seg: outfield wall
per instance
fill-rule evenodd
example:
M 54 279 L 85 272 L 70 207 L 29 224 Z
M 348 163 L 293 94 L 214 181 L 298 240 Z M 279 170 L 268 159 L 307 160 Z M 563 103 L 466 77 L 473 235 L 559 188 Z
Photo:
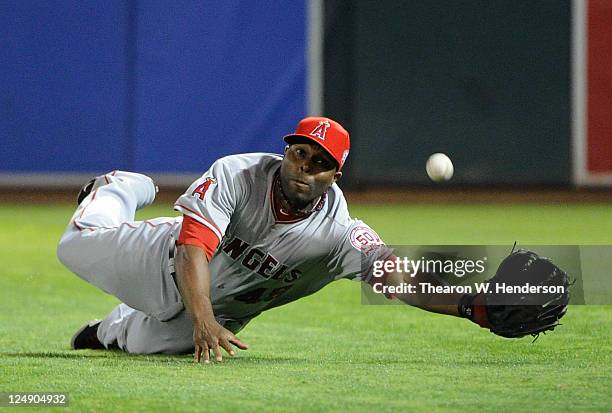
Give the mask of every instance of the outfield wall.
M 345 172 L 345 187 L 431 185 L 423 168 L 429 153 L 448 152 L 455 164 L 454 185 L 612 185 L 612 42 L 612 3 L 606 0 L 555 0 L 545 1 L 467 0 L 459 2 L 342 0 L 187 2 L 179 5 L 161 0 L 93 3 L 63 0 L 54 3 L 11 0 L 0 5 L 0 76 L 0 186 L 76 186 L 93 174 L 119 168 L 151 173 L 162 185 L 184 186 L 217 158 L 232 153 L 259 151 L 282 152 L 281 138 L 303 115 L 324 113 L 343 122 L 352 133 L 353 147 Z
M 603 185 L 612 186 L 612 2 L 605 0 L 574 0 L 573 5 L 573 92 L 574 111 L 573 134 L 574 182 L 580 185 Z
M 0 52 L 0 135 L 2 139 L 0 167 L 4 180 L 34 184 L 41 178 L 50 184 L 75 181 L 94 173 L 118 168 L 151 172 L 180 180 L 182 174 L 200 174 L 216 159 L 227 154 L 258 151 L 280 152 L 284 148 L 280 136 L 291 130 L 307 110 L 306 2 L 247 1 L 197 2 L 138 1 L 84 2 L 72 0 L 63 0 L 56 2 L 9 1 L 0 6 L 0 37 L 4 40 Z
M 505 1 L 501 0 L 446 2 L 418 0 L 408 2 L 355 0 L 349 3 L 339 0 L 329 0 L 326 4 L 327 27 L 335 27 L 326 38 L 325 94 L 326 112 L 346 123 L 353 136 L 354 149 L 345 173 L 354 187 L 375 186 L 380 184 L 431 185 L 423 168 L 429 154 L 440 151 L 449 154 L 456 166 L 452 184 L 487 185 L 612 185 L 612 2 L 605 0 Z
M 481 1 L 435 2 L 420 0 L 402 3 L 390 1 L 374 2 L 358 0 L 347 6 L 338 1 L 338 7 L 346 7 L 344 14 L 352 16 L 351 26 L 346 29 L 355 40 L 350 51 L 352 88 L 343 87 L 339 90 L 351 104 L 352 111 L 346 112 L 342 101 L 330 99 L 328 109 L 346 120 L 355 137 L 353 164 L 368 164 L 369 168 L 349 168 L 355 181 L 364 184 L 390 181 L 405 184 L 427 184 L 429 180 L 423 168 L 428 157 L 433 152 L 446 152 L 456 165 L 453 183 L 472 184 L 568 184 L 571 176 L 570 140 L 570 32 L 571 10 L 569 1 Z M 326 91 L 334 87 L 334 82 L 327 82 Z

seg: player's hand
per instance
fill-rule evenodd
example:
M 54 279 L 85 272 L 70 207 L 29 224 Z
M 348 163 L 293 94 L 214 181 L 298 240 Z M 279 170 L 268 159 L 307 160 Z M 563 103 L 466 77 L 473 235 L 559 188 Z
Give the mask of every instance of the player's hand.
M 197 324 L 194 327 L 194 336 L 193 334 L 195 349 L 194 362 L 199 363 L 204 354 L 204 363 L 210 364 L 210 351 L 214 352 L 215 360 L 222 363 L 222 356 L 221 347 L 232 357 L 236 354 L 231 345 L 233 345 L 243 350 L 248 349 L 248 345 L 240 340 L 230 331 L 226 329 L 214 320 L 207 323 Z

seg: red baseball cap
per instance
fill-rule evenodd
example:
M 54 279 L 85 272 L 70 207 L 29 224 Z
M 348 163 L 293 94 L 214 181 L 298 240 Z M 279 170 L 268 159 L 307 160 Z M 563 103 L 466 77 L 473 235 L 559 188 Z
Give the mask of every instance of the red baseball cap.
M 285 143 L 293 143 L 291 137 L 302 137 L 312 141 L 318 144 L 326 150 L 338 164 L 338 171 L 342 168 L 348 156 L 350 148 L 350 142 L 349 133 L 337 122 L 331 119 L 324 117 L 306 117 L 298 123 L 295 133 L 284 136 Z

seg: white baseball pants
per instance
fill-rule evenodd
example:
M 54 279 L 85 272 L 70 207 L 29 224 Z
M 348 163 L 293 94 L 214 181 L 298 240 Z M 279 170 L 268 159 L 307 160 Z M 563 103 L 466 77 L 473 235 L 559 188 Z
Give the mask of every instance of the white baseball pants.
M 116 344 L 122 349 L 131 353 L 182 353 L 193 349 L 192 324 L 183 306 L 180 295 L 171 274 L 169 252 L 180 226 L 182 218 L 157 218 L 145 221 L 134 221 L 136 210 L 150 205 L 155 197 L 156 189 L 152 180 L 147 176 L 128 172 L 116 171 L 96 178 L 92 191 L 79 205 L 59 242 L 57 254 L 61 262 L 80 277 L 119 299 L 124 303 L 117 306 L 101 324 L 98 330 L 98 337 L 105 346 Z

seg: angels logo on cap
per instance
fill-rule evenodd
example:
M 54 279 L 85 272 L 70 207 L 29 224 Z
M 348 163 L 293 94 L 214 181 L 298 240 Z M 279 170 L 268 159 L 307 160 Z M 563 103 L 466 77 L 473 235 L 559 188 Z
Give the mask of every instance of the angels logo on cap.
M 311 133 L 310 131 L 310 135 L 317 137 L 322 140 L 325 140 L 325 138 L 328 128 L 331 126 L 328 120 L 323 120 L 325 121 L 320 121 L 319 123 Z

